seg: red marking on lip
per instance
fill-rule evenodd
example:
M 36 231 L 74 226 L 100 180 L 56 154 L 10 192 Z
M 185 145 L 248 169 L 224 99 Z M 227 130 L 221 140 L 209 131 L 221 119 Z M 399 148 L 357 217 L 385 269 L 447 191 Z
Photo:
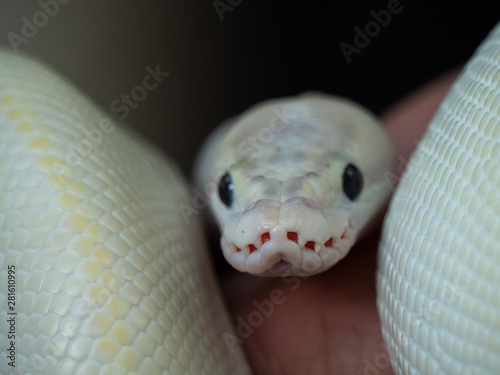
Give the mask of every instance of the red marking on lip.
M 235 246 L 236 252 L 241 252 L 241 249 Z
M 333 247 L 333 238 L 331 238 L 327 240 L 324 244 L 325 247 Z
M 298 233 L 296 232 L 287 232 L 287 237 L 289 240 L 294 242 L 298 244 Z
M 254 244 L 250 244 L 248 245 L 249 249 L 250 254 L 251 253 L 257 250 L 256 246 L 252 245 Z
M 310 250 L 315 250 L 315 242 L 313 241 L 307 241 L 304 247 L 307 248 L 312 249 Z
M 262 244 L 263 244 L 270 240 L 270 233 L 268 232 L 261 234 L 261 238 Z

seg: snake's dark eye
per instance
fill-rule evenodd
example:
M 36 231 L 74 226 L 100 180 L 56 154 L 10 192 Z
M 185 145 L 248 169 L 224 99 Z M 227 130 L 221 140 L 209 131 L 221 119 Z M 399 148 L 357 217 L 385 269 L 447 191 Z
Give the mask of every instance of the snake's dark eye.
M 233 196 L 234 184 L 232 180 L 232 178 L 229 172 L 226 172 L 221 178 L 218 185 L 218 190 L 219 196 L 222 202 L 228 207 L 232 206 L 233 200 Z
M 362 190 L 363 184 L 363 178 L 361 173 L 357 167 L 352 164 L 348 164 L 345 168 L 343 173 L 342 182 L 342 186 L 344 194 L 352 201 L 353 201 L 358 197 Z

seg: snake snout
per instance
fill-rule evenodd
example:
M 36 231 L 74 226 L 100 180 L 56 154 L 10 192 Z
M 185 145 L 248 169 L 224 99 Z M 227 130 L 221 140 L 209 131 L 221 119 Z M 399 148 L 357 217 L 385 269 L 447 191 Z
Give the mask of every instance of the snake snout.
M 323 265 L 324 251 L 334 251 L 334 247 L 336 243 L 337 239 L 331 237 L 327 240 L 322 242 L 304 239 L 300 233 L 295 230 L 287 230 L 282 227 L 278 226 L 271 230 L 261 233 L 256 241 L 242 248 L 240 248 L 234 245 L 232 259 L 238 259 L 244 262 L 244 267 L 239 267 L 250 273 L 257 274 L 287 275 L 306 274 L 312 274 L 318 272 Z
M 349 226 L 349 220 L 340 215 L 326 217 L 322 210 L 311 204 L 309 199 L 303 198 L 293 198 L 282 202 L 267 200 L 258 201 L 249 209 L 244 212 L 240 219 L 227 225 L 221 238 L 221 245 L 226 259 L 238 270 L 254 274 L 279 276 L 288 275 L 308 275 L 317 273 L 333 264 L 346 253 L 341 251 L 348 246 L 345 236 Z

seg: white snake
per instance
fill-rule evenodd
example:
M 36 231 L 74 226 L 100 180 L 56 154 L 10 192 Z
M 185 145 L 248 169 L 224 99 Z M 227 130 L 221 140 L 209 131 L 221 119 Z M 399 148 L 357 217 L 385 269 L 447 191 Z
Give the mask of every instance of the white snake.
M 108 117 L 68 83 L 37 62 L 0 51 L 0 307 L 1 374 L 246 374 L 251 372 L 239 347 L 226 347 L 222 335 L 233 332 L 212 272 L 197 214 L 187 217 L 180 212 L 194 203 L 176 167 L 142 139 Z M 496 374 L 500 366 L 500 59 L 500 27 L 496 28 L 470 61 L 448 96 L 414 155 L 390 205 L 379 255 L 378 306 L 394 370 L 400 374 Z M 385 137 L 369 114 L 344 101 L 314 94 L 264 104 L 238 120 L 240 130 L 231 130 L 225 142 L 236 147 L 236 152 L 224 146 L 208 147 L 199 169 L 206 172 L 199 179 L 223 228 L 222 246 L 226 256 L 239 269 L 262 274 L 318 273 L 342 258 L 382 204 L 389 190 L 384 172 L 391 170 L 392 153 Z M 239 131 L 248 128 L 258 138 L 241 146 L 251 135 Z M 332 129 L 341 130 L 342 139 L 332 135 Z M 281 167 L 273 170 L 267 163 L 280 162 Z
M 391 191 L 386 179 L 387 173 L 392 172 L 394 156 L 390 141 L 373 116 L 361 107 L 340 98 L 312 93 L 293 98 L 272 100 L 258 105 L 214 134 L 199 158 L 198 172 L 200 185 L 206 192 L 222 232 L 221 246 L 227 260 L 238 270 L 266 276 L 299 275 L 312 275 L 329 268 L 346 255 L 360 232 L 385 202 Z

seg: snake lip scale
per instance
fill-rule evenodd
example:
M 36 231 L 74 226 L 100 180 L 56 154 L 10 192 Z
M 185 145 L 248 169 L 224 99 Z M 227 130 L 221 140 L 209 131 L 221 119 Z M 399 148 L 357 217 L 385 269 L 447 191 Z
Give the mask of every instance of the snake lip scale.
M 255 238 L 260 241 L 242 245 L 227 241 L 231 234 L 221 235 L 221 247 L 226 257 L 231 259 L 231 263 L 239 270 L 261 276 L 272 276 L 295 275 L 305 276 L 320 272 L 322 262 L 334 263 L 341 259 L 341 254 L 345 254 L 354 241 L 348 219 L 345 226 L 338 225 L 333 229 L 337 232 L 331 233 L 328 229 L 323 233 L 319 233 L 314 237 L 303 238 L 296 225 L 289 228 L 282 226 L 276 226 L 271 229 L 250 224 L 244 220 L 236 223 L 237 229 L 229 226 L 228 231 L 246 231 L 238 228 L 255 228 L 256 232 L 245 238 Z M 316 227 L 320 228 L 319 219 L 326 226 L 326 218 L 319 208 L 311 200 L 304 198 L 292 198 L 282 204 L 292 204 L 295 210 L 302 206 L 306 206 L 308 211 L 316 211 L 319 218 L 315 222 Z M 243 214 L 255 218 L 253 210 L 258 211 L 261 205 L 268 207 L 272 205 L 267 201 L 259 200 L 246 209 Z M 283 206 L 278 202 L 274 202 L 275 209 L 280 210 Z

